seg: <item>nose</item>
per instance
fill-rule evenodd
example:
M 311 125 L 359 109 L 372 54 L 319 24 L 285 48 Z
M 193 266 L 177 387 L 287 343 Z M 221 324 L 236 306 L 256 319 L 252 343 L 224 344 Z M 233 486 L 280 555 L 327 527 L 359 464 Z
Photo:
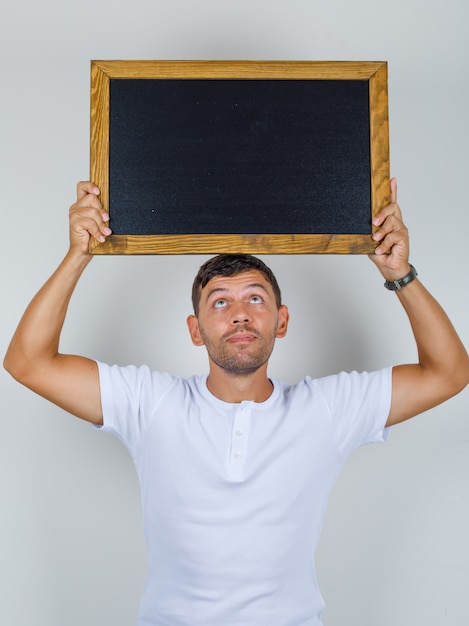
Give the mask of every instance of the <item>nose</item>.
M 246 303 L 242 301 L 238 301 L 232 308 L 232 324 L 244 324 L 249 323 L 250 317 Z

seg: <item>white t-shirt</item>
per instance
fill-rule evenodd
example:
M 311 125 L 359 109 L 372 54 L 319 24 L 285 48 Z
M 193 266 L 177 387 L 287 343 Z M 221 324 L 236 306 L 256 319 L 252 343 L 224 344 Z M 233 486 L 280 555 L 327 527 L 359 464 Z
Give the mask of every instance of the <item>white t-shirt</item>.
M 314 380 L 306 378 L 293 387 L 275 379 L 273 393 L 265 402 L 226 403 L 213 396 L 206 387 L 206 375 L 184 379 L 142 368 L 99 365 L 104 423 L 103 430 L 116 434 L 126 445 L 134 461 L 140 482 L 145 536 L 149 551 L 149 569 L 140 609 L 139 626 L 317 626 L 324 604 L 317 584 L 314 559 L 329 492 L 349 452 L 364 443 L 384 441 L 384 427 L 391 405 L 391 368 L 372 373 L 345 373 Z

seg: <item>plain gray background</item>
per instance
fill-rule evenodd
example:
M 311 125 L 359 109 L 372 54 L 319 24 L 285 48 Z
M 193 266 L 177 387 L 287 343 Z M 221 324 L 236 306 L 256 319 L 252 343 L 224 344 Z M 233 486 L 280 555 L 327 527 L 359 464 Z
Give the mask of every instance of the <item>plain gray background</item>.
M 399 200 L 411 233 L 411 258 L 423 282 L 442 303 L 465 343 L 469 344 L 467 257 L 468 85 L 467 77 L 469 4 L 464 0 L 410 0 L 246 1 L 137 0 L 117 3 L 109 0 L 20 0 L 2 5 L 0 16 L 1 82 L 1 329 L 0 348 L 3 354 L 24 307 L 61 260 L 68 243 L 68 207 L 74 200 L 76 182 L 89 176 L 89 63 L 91 59 L 177 59 L 384 60 L 389 62 L 389 95 L 392 174 L 399 178 Z M 1 401 L 0 623 L 15 626 L 129 626 L 134 623 L 146 568 L 136 475 L 129 457 L 118 441 L 99 433 L 16 384 L 2 369 L 0 373 Z M 445 404 L 393 430 L 389 444 L 364 447 L 350 458 L 333 492 L 317 557 L 320 584 L 327 603 L 325 626 L 466 626 L 469 622 L 469 445 L 468 390 Z M 314 376 L 346 369 L 371 369 L 416 359 L 408 323 L 394 295 L 383 289 L 381 276 L 366 256 L 264 257 L 277 274 L 291 312 L 290 336 L 278 342 L 269 373 L 294 383 L 306 373 Z M 133 362 L 183 375 L 206 371 L 205 351 L 192 347 L 185 326 L 192 277 L 205 257 L 155 257 L 95 257 L 74 295 L 63 337 L 62 350 L 122 364 Z

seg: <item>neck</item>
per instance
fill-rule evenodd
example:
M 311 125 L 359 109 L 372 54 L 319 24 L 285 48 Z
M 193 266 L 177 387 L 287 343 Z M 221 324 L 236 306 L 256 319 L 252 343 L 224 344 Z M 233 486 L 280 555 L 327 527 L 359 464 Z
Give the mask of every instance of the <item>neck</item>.
M 210 372 L 207 381 L 207 386 L 209 390 L 214 396 L 223 401 L 231 403 L 238 403 L 248 400 L 256 402 L 263 402 L 269 398 L 273 390 L 273 386 L 267 375 L 267 365 L 263 366 L 251 374 L 242 376 L 227 372 L 218 366 L 211 362 L 210 365 Z

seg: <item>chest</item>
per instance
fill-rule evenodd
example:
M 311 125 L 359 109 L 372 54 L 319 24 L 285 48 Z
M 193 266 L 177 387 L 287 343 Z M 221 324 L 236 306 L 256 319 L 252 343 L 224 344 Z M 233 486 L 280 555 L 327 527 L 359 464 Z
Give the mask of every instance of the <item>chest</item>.
M 318 409 L 306 414 L 290 406 L 260 411 L 255 409 L 252 402 L 238 404 L 231 411 L 220 411 L 210 407 L 186 407 L 183 411 L 168 406 L 154 417 L 146 435 L 141 461 L 138 468 L 144 496 L 158 509 L 167 513 L 184 510 L 189 516 L 208 510 L 213 514 L 248 515 L 284 515 L 294 511 L 300 514 L 314 508 L 322 509 L 341 465 L 333 430 L 328 417 Z

